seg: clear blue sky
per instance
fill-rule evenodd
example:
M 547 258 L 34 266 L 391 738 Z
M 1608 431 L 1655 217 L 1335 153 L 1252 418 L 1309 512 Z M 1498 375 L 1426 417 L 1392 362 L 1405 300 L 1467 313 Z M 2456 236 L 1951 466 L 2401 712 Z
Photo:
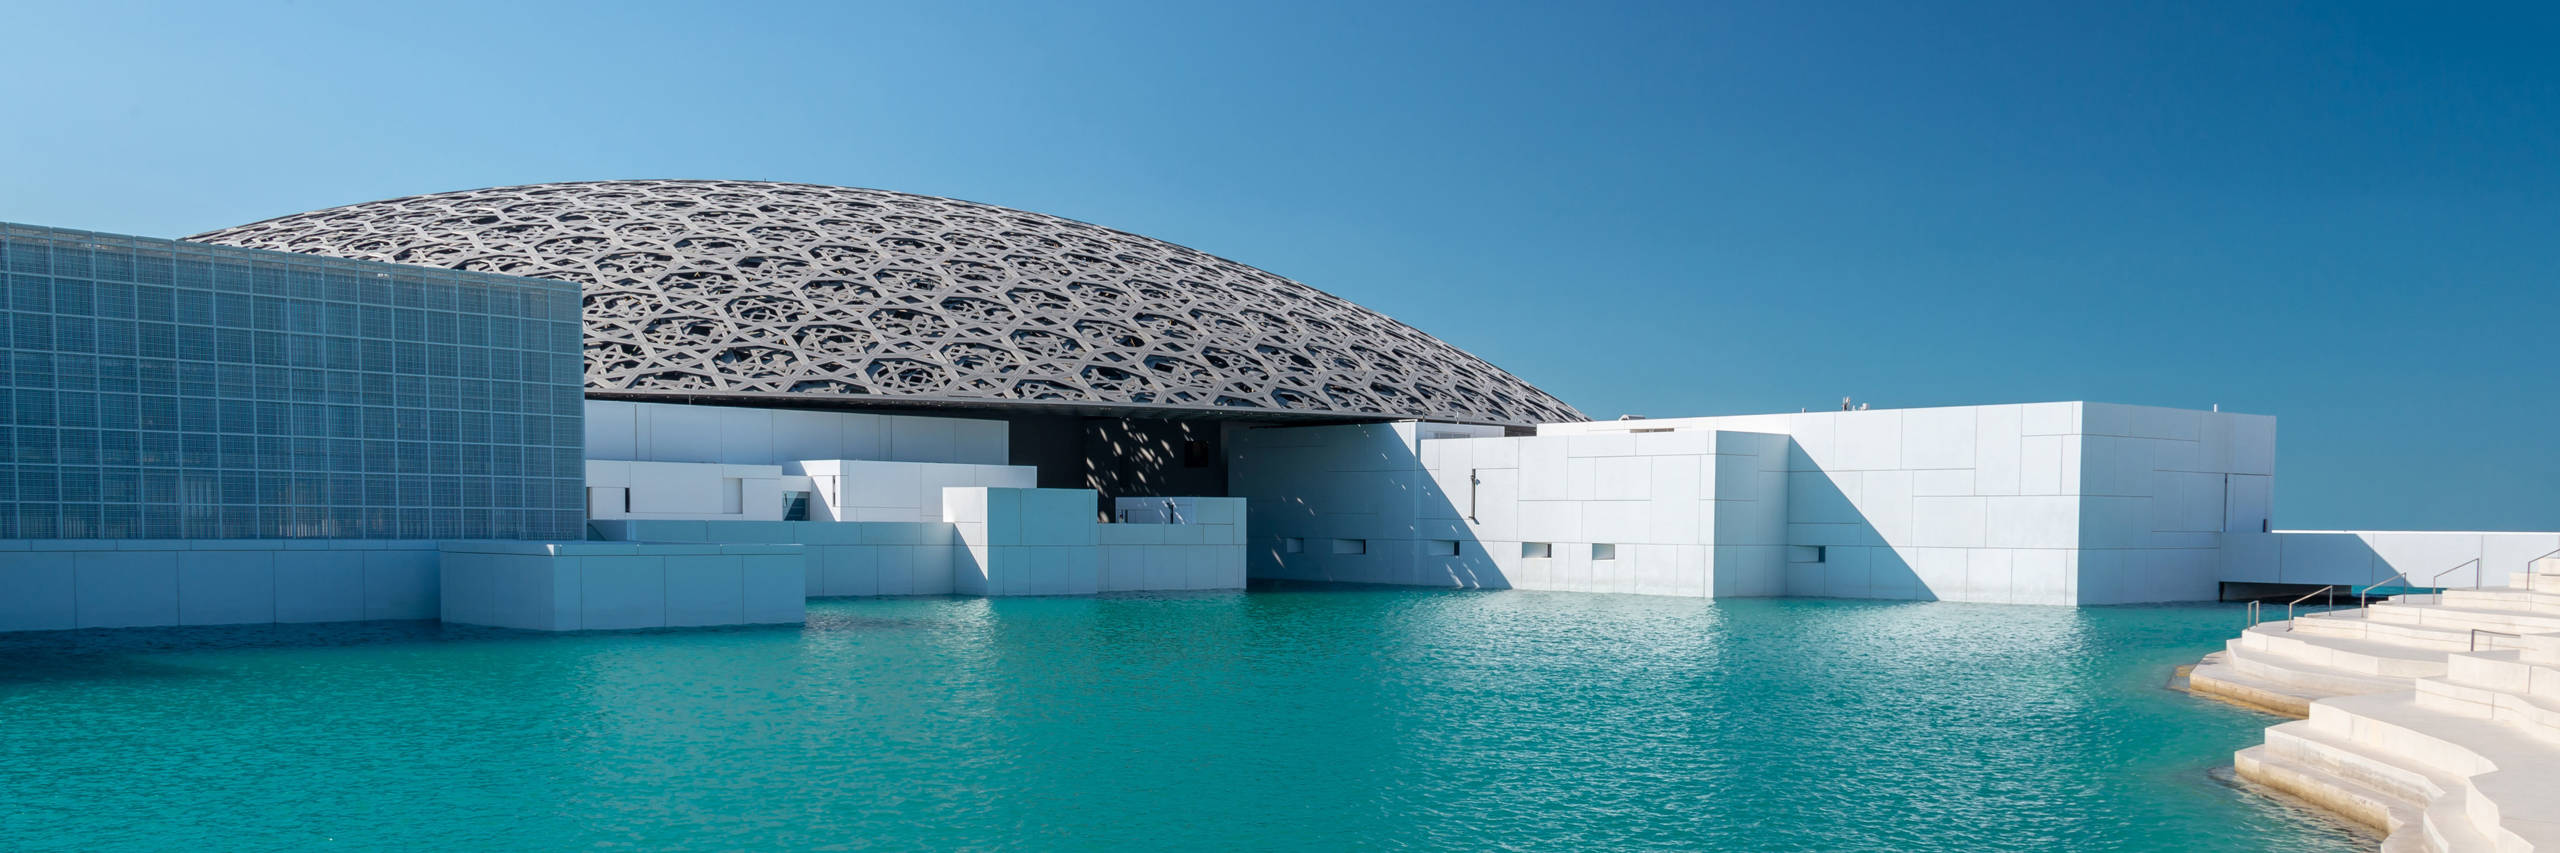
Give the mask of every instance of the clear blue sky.
M 1794 411 L 1854 395 L 1881 407 L 2082 399 L 2278 414 L 2281 527 L 2560 529 L 2560 81 L 2554 7 L 2422 4 L 1678 3 L 851 4 L 493 3 L 4 3 L 0 57 L 0 219 L 169 237 L 359 200 L 504 184 L 637 177 L 737 177 L 890 188 L 1051 212 L 1178 242 L 1288 275 L 1390 314 L 1490 359 L 1598 417 Z

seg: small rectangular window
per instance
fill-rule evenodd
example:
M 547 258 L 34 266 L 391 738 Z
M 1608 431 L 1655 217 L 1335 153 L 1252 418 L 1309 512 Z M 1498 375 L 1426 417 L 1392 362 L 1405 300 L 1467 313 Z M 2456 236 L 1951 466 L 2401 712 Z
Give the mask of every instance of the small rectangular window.
M 1367 541 L 1363 539 L 1334 539 L 1333 543 L 1332 552 L 1337 555 L 1362 555 L 1367 553 Z
M 1551 558 L 1552 548 L 1551 543 L 1541 542 L 1523 542 L 1522 547 L 1522 557 L 1527 558 Z
M 1426 540 L 1425 555 L 1430 556 L 1459 556 L 1461 547 L 1460 543 L 1454 540 Z
M 1281 537 L 1281 548 L 1283 553 L 1301 553 L 1304 549 L 1304 539 L 1299 537 Z
M 783 521 L 810 521 L 810 493 L 806 491 L 785 491 L 783 495 Z
M 1591 547 L 1592 559 L 1596 561 L 1609 560 L 1615 560 L 1617 551 L 1615 544 L 1594 543 Z

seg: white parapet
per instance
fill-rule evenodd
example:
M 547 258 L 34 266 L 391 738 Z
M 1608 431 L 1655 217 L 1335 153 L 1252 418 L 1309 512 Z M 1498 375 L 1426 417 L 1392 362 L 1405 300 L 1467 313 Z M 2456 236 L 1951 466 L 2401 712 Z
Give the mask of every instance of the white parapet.
M 547 631 L 600 630 L 764 624 L 796 624 L 805 620 L 803 548 L 788 544 L 731 545 L 611 542 L 452 542 L 443 544 L 441 589 L 444 622 Z
M 1244 586 L 1242 498 L 1177 498 L 1194 508 L 1195 523 L 1096 523 L 1097 494 L 1094 490 L 952 487 L 944 495 L 945 518 L 953 523 L 963 548 L 953 567 L 956 593 L 993 596 L 1093 594 L 1099 592 L 1234 589 Z
M 327 539 L 200 539 L 196 540 L 0 540 L 0 632 L 88 628 L 433 619 L 439 615 L 437 544 L 428 541 Z

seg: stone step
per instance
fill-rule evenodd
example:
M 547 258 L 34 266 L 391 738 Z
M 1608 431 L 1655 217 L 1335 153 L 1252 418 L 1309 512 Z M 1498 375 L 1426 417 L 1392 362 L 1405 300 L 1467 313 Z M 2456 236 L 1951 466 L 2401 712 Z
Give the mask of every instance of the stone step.
M 2344 614 L 2328 617 L 2296 620 L 2291 623 L 2292 633 L 2365 639 L 2442 652 L 2469 650 L 2470 636 L 2468 629 L 2439 628 L 2420 625 L 2385 622 L 2366 619 L 2359 613 L 2350 618 Z
M 2387 833 L 2383 851 L 2494 850 L 2494 845 L 2471 822 L 2463 807 L 2467 790 L 2458 777 L 2416 769 L 2360 748 L 2352 742 L 2316 731 L 2306 722 L 2291 722 L 2269 729 L 2265 743 L 2235 755 L 2235 770 L 2246 779 L 2280 790 Z
M 2417 706 L 2427 710 L 2455 716 L 2504 724 L 2555 747 L 2560 747 L 2560 710 L 2527 698 L 2494 690 L 2461 684 L 2439 678 L 2414 680 Z
M 2522 650 L 2501 649 L 2449 655 L 2445 679 L 2453 683 L 2501 692 L 2560 707 L 2560 666 L 2536 659 Z
M 2230 643 L 2254 654 L 2300 661 L 2339 671 L 2378 678 L 2401 679 L 2444 675 L 2446 651 L 2413 647 L 2383 640 L 2287 631 L 2282 624 L 2268 624 L 2251 628 Z
M 2226 646 L 2224 658 L 2227 665 L 2238 672 L 2258 680 L 2290 688 L 2289 692 L 2316 698 L 2321 697 L 2410 689 L 2410 678 L 2391 678 L 2345 670 L 2316 662 L 2244 647 L 2238 639 Z
M 2440 604 L 2447 606 L 2498 609 L 2543 613 L 2560 613 L 2560 582 L 2543 586 L 2546 591 L 2529 591 L 2524 589 L 2501 587 L 2470 589 L 2448 589 L 2439 594 L 2422 594 L 2394 597 L 2393 603 Z
M 2309 689 L 2242 671 L 2227 659 L 2227 653 L 2217 652 L 2206 656 L 2205 660 L 2190 669 L 2187 686 L 2191 693 L 2270 713 L 2297 718 L 2307 717 L 2310 702 L 2333 694 Z
M 2507 588 L 2534 591 L 2548 591 L 2560 589 L 2560 569 L 2546 571 L 2537 569 L 2533 571 L 2515 572 L 2504 573 Z
M 2376 621 L 2441 628 L 2464 629 L 2478 628 L 2516 633 L 2545 633 L 2560 632 L 2560 613 L 2539 613 L 2494 608 L 2404 604 L 2382 601 L 2367 608 L 2364 618 Z
M 2441 781 L 2447 777 L 2459 780 L 2462 796 L 2453 798 L 2454 787 L 2444 786 L 2449 795 L 2430 805 L 2430 813 L 2447 799 L 2461 799 L 2460 808 L 2471 824 L 2500 850 L 2560 850 L 2560 747 L 2498 722 L 2454 715 L 2420 706 L 2416 691 L 2332 697 L 2312 703 L 2307 729 L 2354 746 L 2355 751 L 2401 769 L 2421 772 Z

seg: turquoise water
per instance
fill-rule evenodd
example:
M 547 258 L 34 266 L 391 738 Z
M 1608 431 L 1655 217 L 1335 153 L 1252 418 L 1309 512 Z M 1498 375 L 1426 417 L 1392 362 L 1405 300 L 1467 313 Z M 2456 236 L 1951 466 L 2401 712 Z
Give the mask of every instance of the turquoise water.
M 2340 826 L 2230 787 L 2208 775 L 2273 720 L 2162 689 L 2170 666 L 2191 662 L 2237 628 L 2234 607 L 2061 608 L 1794 600 L 1701 601 L 1609 595 L 1316 590 L 1167 598 L 813 601 L 807 628 L 550 636 L 411 623 L 0 636 L 0 849 L 1131 848 L 1666 848 L 1740 850 L 2369 850 L 2372 843 Z

